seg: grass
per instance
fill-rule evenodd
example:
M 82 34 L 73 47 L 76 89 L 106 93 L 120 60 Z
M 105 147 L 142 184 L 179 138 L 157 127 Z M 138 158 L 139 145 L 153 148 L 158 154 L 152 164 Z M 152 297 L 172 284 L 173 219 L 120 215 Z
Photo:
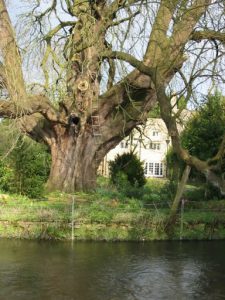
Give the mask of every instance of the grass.
M 149 180 L 144 190 L 142 199 L 129 198 L 121 192 L 119 192 L 106 181 L 101 179 L 97 191 L 90 193 L 77 193 L 70 195 L 57 192 L 46 195 L 44 199 L 32 200 L 24 196 L 16 195 L 8 195 L 0 194 L 0 237 L 39 239 L 54 239 L 67 240 L 71 239 L 72 209 L 72 199 L 75 198 L 74 221 L 74 238 L 78 240 L 105 240 L 109 241 L 128 240 L 140 241 L 147 240 L 176 239 L 180 239 L 180 210 L 178 213 L 177 221 L 173 235 L 168 237 L 164 230 L 169 213 L 170 200 L 165 195 L 165 190 L 166 181 L 153 180 Z M 183 224 L 182 239 L 202 239 L 225 238 L 225 200 L 212 201 L 190 201 L 185 204 L 184 215 L 182 216 Z M 165 199 L 160 201 L 160 192 Z

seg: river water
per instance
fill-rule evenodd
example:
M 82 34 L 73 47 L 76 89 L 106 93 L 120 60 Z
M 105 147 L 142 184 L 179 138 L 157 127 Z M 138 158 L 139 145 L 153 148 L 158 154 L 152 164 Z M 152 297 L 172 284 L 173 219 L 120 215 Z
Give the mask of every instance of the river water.
M 0 240 L 0 300 L 31 300 L 35 299 L 48 300 L 54 299 L 58 300 L 140 300 L 175 299 L 179 300 L 186 299 L 207 299 L 212 300 L 225 299 L 225 241 L 194 242 L 160 242 L 138 243 L 107 243 L 75 242 L 73 245 L 69 243 L 5 240 Z

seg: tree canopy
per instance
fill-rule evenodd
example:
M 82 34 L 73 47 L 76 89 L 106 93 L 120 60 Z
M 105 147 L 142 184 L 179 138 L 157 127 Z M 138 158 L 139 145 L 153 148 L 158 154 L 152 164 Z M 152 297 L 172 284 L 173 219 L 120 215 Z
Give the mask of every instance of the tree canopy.
M 5 1 L 0 0 L 0 84 L 1 88 L 0 117 L 15 119 L 20 130 L 37 141 L 46 143 L 51 150 L 52 164 L 48 185 L 49 189 L 58 189 L 71 192 L 77 189 L 89 189 L 95 186 L 97 169 L 104 155 L 117 144 L 137 126 L 146 121 L 148 114 L 158 101 L 160 108 L 161 116 L 165 122 L 175 150 L 187 164 L 192 165 L 225 190 L 225 182 L 213 171 L 224 152 L 225 136 L 218 151 L 212 158 L 205 161 L 194 156 L 182 147 L 176 122 L 181 113 L 182 107 L 174 114 L 171 98 L 177 96 L 177 102 L 184 99 L 186 103 L 195 99 L 196 93 L 210 84 L 219 85 L 224 83 L 224 46 L 225 42 L 224 15 L 224 0 L 200 0 L 95 0 L 91 1 L 81 0 L 52 0 L 49 4 L 45 1 L 35 0 L 27 3 L 17 37 L 10 19 Z M 26 62 L 30 69 L 40 69 L 42 81 L 26 84 L 23 67 Z

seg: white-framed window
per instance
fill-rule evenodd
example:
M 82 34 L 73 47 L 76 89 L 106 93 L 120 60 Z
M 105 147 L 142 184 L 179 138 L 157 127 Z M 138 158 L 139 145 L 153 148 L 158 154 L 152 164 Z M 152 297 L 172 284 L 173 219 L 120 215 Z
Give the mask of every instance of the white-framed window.
M 160 150 L 161 145 L 159 144 L 161 143 L 151 142 L 149 146 L 150 149 L 155 150 Z
M 160 163 L 155 163 L 155 175 L 158 176 L 160 175 Z
M 147 175 L 148 173 L 148 164 L 149 163 L 145 162 L 144 169 L 144 174 Z
M 154 163 L 152 162 L 145 162 L 144 172 L 146 177 L 163 177 L 163 163 L 159 162 Z
M 123 150 L 124 149 L 128 148 L 129 144 L 129 141 L 121 141 L 120 146 Z
M 149 173 L 149 175 L 154 175 L 154 164 L 153 163 L 149 163 L 149 169 L 148 167 Z
M 156 136 L 154 137 L 159 136 L 159 131 L 155 130 L 152 132 L 152 136 Z

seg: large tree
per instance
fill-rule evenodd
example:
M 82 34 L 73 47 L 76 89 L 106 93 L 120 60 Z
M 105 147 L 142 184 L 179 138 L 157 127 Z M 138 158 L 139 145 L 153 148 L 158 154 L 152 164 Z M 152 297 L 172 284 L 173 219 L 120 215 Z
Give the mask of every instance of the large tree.
M 106 153 L 115 146 L 139 124 L 145 123 L 148 113 L 158 100 L 162 117 L 167 125 L 175 150 L 188 165 L 193 165 L 216 183 L 224 188 L 224 181 L 213 171 L 224 149 L 225 137 L 219 151 L 210 161 L 203 161 L 190 155 L 180 144 L 176 120 L 179 116 L 179 110 L 175 115 L 172 108 L 170 86 L 176 87 L 175 82 L 180 82 L 176 94 L 178 101 L 185 96 L 187 101 L 192 97 L 193 88 L 202 83 L 200 78 L 222 79 L 223 48 L 225 39 L 224 26 L 224 0 L 218 0 L 124 0 L 52 0 L 48 8 L 41 0 L 29 1 L 33 5 L 31 14 L 26 12 L 26 17 L 32 18 L 33 22 L 30 26 L 32 33 L 28 40 L 35 37 L 43 48 L 42 66 L 45 82 L 41 93 L 32 93 L 25 83 L 22 68 L 22 51 L 20 51 L 4 0 L 0 0 L 0 78 L 4 92 L 0 104 L 0 117 L 15 119 L 19 128 L 25 133 L 37 141 L 46 143 L 51 150 L 52 164 L 48 185 L 48 189 L 58 189 L 69 192 L 79 189 L 90 189 L 95 186 L 97 169 Z M 56 87 L 57 101 L 53 101 L 49 91 L 52 83 L 52 77 L 56 77 L 56 85 L 64 88 L 62 93 Z M 122 66 L 119 62 L 126 62 Z

